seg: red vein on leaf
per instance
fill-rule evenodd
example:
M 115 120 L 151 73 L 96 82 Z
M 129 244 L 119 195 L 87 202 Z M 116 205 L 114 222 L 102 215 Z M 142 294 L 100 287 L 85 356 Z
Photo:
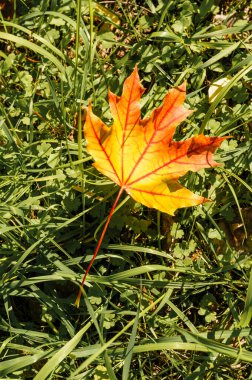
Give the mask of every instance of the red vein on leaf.
M 165 163 L 154 170 L 144 175 L 129 183 L 127 183 L 127 186 L 132 186 L 132 184 L 136 183 L 148 177 L 153 174 L 157 173 L 158 171 L 171 164 L 186 156 L 188 153 L 188 149 L 187 151 L 180 155 L 181 156 L 176 156 L 173 160 L 169 160 L 171 161 Z M 208 144 L 205 144 L 204 147 L 208 147 L 214 144 L 216 139 L 219 139 L 217 138 L 213 138 L 215 139 Z M 190 149 L 190 155 L 192 152 L 197 154 L 197 149 L 192 149 L 191 151 Z M 188 163 L 189 166 L 192 163 Z M 195 166 L 198 164 L 194 163 Z M 134 166 L 137 167 L 137 165 Z M 209 164 L 210 166 L 210 161 Z
M 136 191 L 138 192 L 147 194 L 155 196 L 166 197 L 176 199 L 180 199 L 187 200 L 188 198 L 189 197 L 182 196 L 172 195 L 172 193 L 169 193 L 169 195 L 161 193 L 162 192 L 158 193 L 154 191 L 145 190 L 131 187 L 127 188 L 127 189 L 130 193 L 130 190 Z
M 124 125 L 122 129 L 123 129 L 123 135 L 121 149 L 122 149 L 121 160 L 121 178 L 122 184 L 124 181 L 124 148 L 125 142 L 127 138 L 126 136 L 128 121 L 130 112 L 129 111 L 131 104 L 131 103 L 135 81 L 132 81 L 131 89 L 130 90 L 130 94 L 127 107 L 126 117 Z M 135 70 L 134 73 L 134 79 L 136 75 L 136 74 Z M 123 93 L 122 96 L 123 98 Z
M 104 153 L 106 157 L 110 164 L 113 171 L 116 175 L 118 179 L 119 184 L 121 181 L 110 158 L 110 157 L 107 152 L 102 143 L 101 142 L 101 141 L 94 127 L 91 117 L 89 117 L 90 123 L 92 127 L 94 134 L 98 142 L 101 149 Z
M 156 120 L 158 119 L 155 119 L 154 122 L 154 128 L 153 133 L 143 152 L 141 154 L 131 171 L 126 181 L 124 182 L 126 183 L 128 182 L 134 173 L 135 170 L 138 166 L 141 161 L 144 157 L 146 153 L 153 143 L 153 141 L 152 141 L 155 137 L 156 135 L 159 131 L 158 127 L 156 127 Z M 160 126 L 164 119 L 173 107 L 177 100 L 180 94 L 178 93 L 167 111 L 163 116 L 159 122 L 159 124 Z M 167 127 L 172 124 L 170 122 L 168 126 L 165 126 Z M 160 110 L 161 112 L 162 107 L 161 105 Z M 134 180 L 133 184 L 135 182 Z

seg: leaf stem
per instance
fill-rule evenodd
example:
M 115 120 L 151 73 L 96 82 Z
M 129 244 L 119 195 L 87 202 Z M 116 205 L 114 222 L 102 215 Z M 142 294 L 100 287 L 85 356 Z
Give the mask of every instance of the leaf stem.
M 86 270 L 82 280 L 78 294 L 75 302 L 75 306 L 78 307 L 79 307 L 82 290 L 84 284 L 87 276 L 98 253 L 109 224 L 119 200 L 121 195 L 124 190 L 125 189 L 121 188 L 120 189 L 113 205 L 108 216 L 97 245 L 91 260 Z

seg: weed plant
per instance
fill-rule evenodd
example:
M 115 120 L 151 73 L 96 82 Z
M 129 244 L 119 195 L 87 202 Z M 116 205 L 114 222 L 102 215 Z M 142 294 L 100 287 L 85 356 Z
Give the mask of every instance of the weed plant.
M 230 0 L 144 0 L 140 1 L 2 0 L 1 4 L 0 55 L 0 269 L 1 276 L 0 301 L 1 360 L 0 379 L 29 379 L 160 380 L 251 379 L 252 345 L 251 338 L 252 294 L 251 256 L 252 240 L 251 171 L 252 154 L 251 145 L 251 37 L 250 2 Z M 176 138 L 184 139 L 203 132 L 207 135 L 232 136 L 223 143 L 215 158 L 223 165 L 217 168 L 185 176 L 182 182 L 192 190 L 213 200 L 201 206 L 180 210 L 172 217 L 144 207 L 125 196 L 112 220 L 101 250 L 87 279 L 84 296 L 79 309 L 74 306 L 79 284 L 93 252 L 102 227 L 118 189 L 92 167 L 92 159 L 86 152 L 83 134 L 84 107 L 91 97 L 95 113 L 107 122 L 111 121 L 107 98 L 108 89 L 120 94 L 123 82 L 137 64 L 146 91 L 142 101 L 142 114 L 146 115 L 161 102 L 168 88 L 187 80 L 187 104 L 195 112 L 178 129 Z

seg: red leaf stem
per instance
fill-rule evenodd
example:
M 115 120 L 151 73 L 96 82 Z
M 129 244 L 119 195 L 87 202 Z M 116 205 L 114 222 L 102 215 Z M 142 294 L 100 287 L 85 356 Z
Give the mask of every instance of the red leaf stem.
M 103 228 L 103 230 L 100 237 L 93 255 L 91 260 L 86 270 L 82 280 L 78 294 L 75 302 L 75 306 L 79 307 L 82 291 L 83 286 L 85 282 L 87 276 L 99 251 L 100 248 L 105 234 L 109 225 L 111 219 L 115 211 L 115 209 L 117 205 L 121 195 L 124 190 L 123 188 L 120 188 L 119 192 L 107 218 L 106 222 Z

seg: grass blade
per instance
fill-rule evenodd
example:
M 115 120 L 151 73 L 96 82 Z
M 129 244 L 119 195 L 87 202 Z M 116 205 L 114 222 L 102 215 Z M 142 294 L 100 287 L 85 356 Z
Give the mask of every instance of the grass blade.
M 140 308 L 140 302 L 139 302 L 135 319 L 130 337 L 130 339 L 126 350 L 124 362 L 122 377 L 122 380 L 128 380 L 130 377 L 130 369 L 133 353 L 133 351 L 136 339 L 137 330 L 139 318 Z
M 239 325 L 239 327 L 243 328 L 249 326 L 252 318 L 252 268 L 251 270 L 248 285 L 247 292 L 244 309 L 243 313 L 242 313 Z
M 9 33 L 0 32 L 0 39 L 6 40 L 7 41 L 11 41 L 15 43 L 25 47 L 39 54 L 53 63 L 58 69 L 61 73 L 62 75 L 62 79 L 66 80 L 65 71 L 65 69 L 61 62 L 53 55 L 50 53 L 45 49 L 39 46 L 34 43 L 27 40 L 21 37 L 16 36 Z
M 84 333 L 91 327 L 92 323 L 93 322 L 88 322 L 78 333 L 57 352 L 56 352 L 40 370 L 34 378 L 34 380 L 45 380 L 52 372 L 56 370 L 58 366 L 73 350 L 80 341 Z

